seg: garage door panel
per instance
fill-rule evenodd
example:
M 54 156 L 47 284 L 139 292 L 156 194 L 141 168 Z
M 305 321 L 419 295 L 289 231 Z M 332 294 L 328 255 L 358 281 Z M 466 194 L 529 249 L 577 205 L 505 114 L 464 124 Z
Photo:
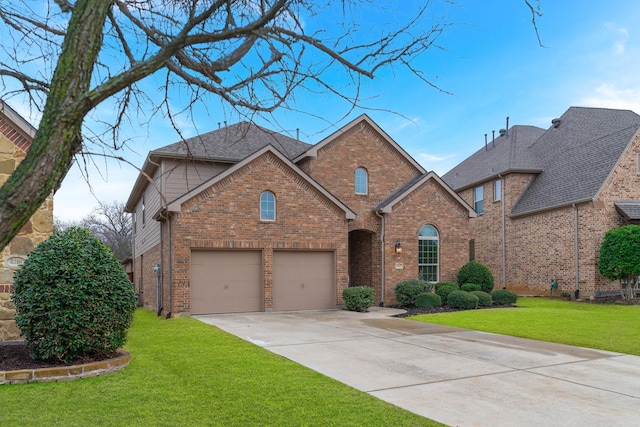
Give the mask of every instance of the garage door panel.
M 193 251 L 191 261 L 191 313 L 196 314 L 261 311 L 263 306 L 262 289 L 262 256 L 260 251 Z
M 335 279 L 334 252 L 308 252 L 278 251 L 274 253 L 273 270 L 273 310 L 299 310 L 335 308 Z

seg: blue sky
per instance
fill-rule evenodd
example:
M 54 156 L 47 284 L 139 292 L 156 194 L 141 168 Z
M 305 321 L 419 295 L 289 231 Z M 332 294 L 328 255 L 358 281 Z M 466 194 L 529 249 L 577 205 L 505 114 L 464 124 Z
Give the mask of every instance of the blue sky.
M 510 125 L 521 124 L 549 127 L 551 119 L 559 116 L 571 106 L 586 106 L 631 109 L 640 114 L 640 3 L 626 0 L 610 0 L 606 2 L 587 0 L 541 1 L 543 16 L 538 18 L 538 29 L 544 47 L 540 47 L 531 23 L 531 14 L 523 1 L 515 0 L 469 1 L 446 7 L 446 20 L 454 23 L 438 40 L 443 50 L 433 49 L 413 64 L 445 92 L 435 90 L 398 67 L 381 73 L 377 79 L 365 83 L 364 90 L 369 110 L 356 109 L 343 119 L 348 107 L 330 95 L 297 94 L 295 107 L 313 115 L 281 111 L 266 119 L 257 119 L 256 123 L 295 136 L 297 127 L 304 142 L 315 143 L 365 112 L 426 169 L 442 174 L 484 145 L 484 135 L 505 127 L 505 117 L 510 116 Z M 129 165 L 97 160 L 98 168 L 90 167 L 89 174 L 93 195 L 76 168 L 72 169 L 55 197 L 54 216 L 66 221 L 82 219 L 97 203 L 96 199 L 107 201 L 126 201 L 138 171 Z M 133 164 L 141 166 L 148 151 L 178 141 L 178 136 L 164 120 L 157 119 L 147 128 L 133 126 L 125 131 L 132 148 L 122 154 Z M 219 122 L 235 122 L 234 117 L 213 105 L 208 111 L 196 110 L 192 118 L 182 118 L 182 131 L 186 137 L 216 129 Z M 11 102 L 12 106 L 20 112 L 20 107 Z

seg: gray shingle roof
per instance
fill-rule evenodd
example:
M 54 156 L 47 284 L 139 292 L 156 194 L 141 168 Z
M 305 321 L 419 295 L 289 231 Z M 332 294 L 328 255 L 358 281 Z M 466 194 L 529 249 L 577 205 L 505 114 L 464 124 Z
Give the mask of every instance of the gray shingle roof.
M 614 204 L 617 210 L 623 217 L 627 221 L 636 221 L 640 220 L 640 201 L 615 201 Z
M 188 157 L 221 161 L 238 162 L 267 145 L 271 144 L 291 160 L 308 149 L 311 145 L 250 123 L 244 121 L 235 124 L 162 147 L 151 152 L 150 154 L 171 157 Z
M 510 149 L 500 149 L 497 138 L 495 150 L 480 150 L 447 173 L 443 179 L 457 190 L 482 182 L 502 171 L 513 170 L 530 170 L 537 173 L 511 210 L 511 215 L 520 215 L 592 199 L 597 193 L 640 126 L 640 116 L 631 111 L 596 108 L 570 107 L 560 118 L 559 126 L 552 126 L 524 147 L 520 145 L 520 127 L 516 127 Z M 535 136 L 536 132 L 531 132 L 528 137 Z
M 540 171 L 540 166 L 527 148 L 544 133 L 544 129 L 532 126 L 512 126 L 504 136 L 499 136 L 458 165 L 445 174 L 442 179 L 456 191 L 491 178 L 508 171 L 521 170 Z

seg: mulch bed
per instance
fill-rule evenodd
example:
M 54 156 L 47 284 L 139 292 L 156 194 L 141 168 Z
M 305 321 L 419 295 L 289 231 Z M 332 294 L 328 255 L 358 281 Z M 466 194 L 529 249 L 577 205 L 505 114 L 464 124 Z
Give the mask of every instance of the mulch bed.
M 70 363 L 63 363 L 54 360 L 46 361 L 32 359 L 29 355 L 29 349 L 27 345 L 23 343 L 0 343 L 0 371 L 6 371 L 26 369 L 31 369 L 68 366 L 88 363 L 96 361 L 106 360 L 117 356 L 117 352 L 102 352 L 98 354 L 91 355 L 80 358 Z
M 445 306 L 434 308 L 429 309 L 413 307 L 387 306 L 393 308 L 397 308 L 406 310 L 406 312 L 393 316 L 394 317 L 402 318 L 414 316 L 424 314 L 433 314 L 451 312 L 464 311 L 466 310 L 452 308 Z M 499 305 L 495 304 L 488 307 L 479 307 L 475 310 L 497 309 L 504 308 L 517 308 L 517 305 Z

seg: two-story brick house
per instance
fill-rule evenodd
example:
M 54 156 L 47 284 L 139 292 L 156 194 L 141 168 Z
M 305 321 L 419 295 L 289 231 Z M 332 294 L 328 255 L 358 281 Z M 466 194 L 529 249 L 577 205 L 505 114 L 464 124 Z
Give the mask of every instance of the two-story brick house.
M 349 286 L 365 285 L 374 287 L 377 302 L 394 302 L 393 288 L 399 280 L 421 277 L 431 281 L 454 280 L 459 269 L 469 258 L 469 218 L 475 216 L 474 210 L 435 174 L 425 170 L 367 116 L 363 115 L 314 146 L 245 122 L 218 129 L 150 152 L 126 204 L 127 211 L 134 213 L 134 281 L 142 304 L 167 314 L 188 313 L 206 313 L 333 308 L 342 303 L 342 290 Z
M 50 196 L 46 201 L 36 212 L 13 240 L 1 251 L 0 278 L 0 341 L 15 340 L 19 338 L 20 333 L 15 324 L 14 317 L 15 311 L 10 298 L 13 282 L 13 274 L 24 261 L 29 253 L 41 242 L 51 236 L 53 228 L 53 196 Z M 0 186 L 5 182 L 25 157 L 37 130 L 8 105 L 0 99 Z
M 471 220 L 471 237 L 474 242 L 476 260 L 489 266 L 496 279 L 496 287 L 505 287 L 520 294 L 549 295 L 551 280 L 559 281 L 560 290 L 575 297 L 600 296 L 616 292 L 620 286 L 602 277 L 597 270 L 600 243 L 609 229 L 640 220 L 640 116 L 629 110 L 571 107 L 546 130 L 531 126 L 515 126 L 501 131 L 500 135 L 444 175 L 443 179 L 465 200 L 473 206 L 479 215 Z

